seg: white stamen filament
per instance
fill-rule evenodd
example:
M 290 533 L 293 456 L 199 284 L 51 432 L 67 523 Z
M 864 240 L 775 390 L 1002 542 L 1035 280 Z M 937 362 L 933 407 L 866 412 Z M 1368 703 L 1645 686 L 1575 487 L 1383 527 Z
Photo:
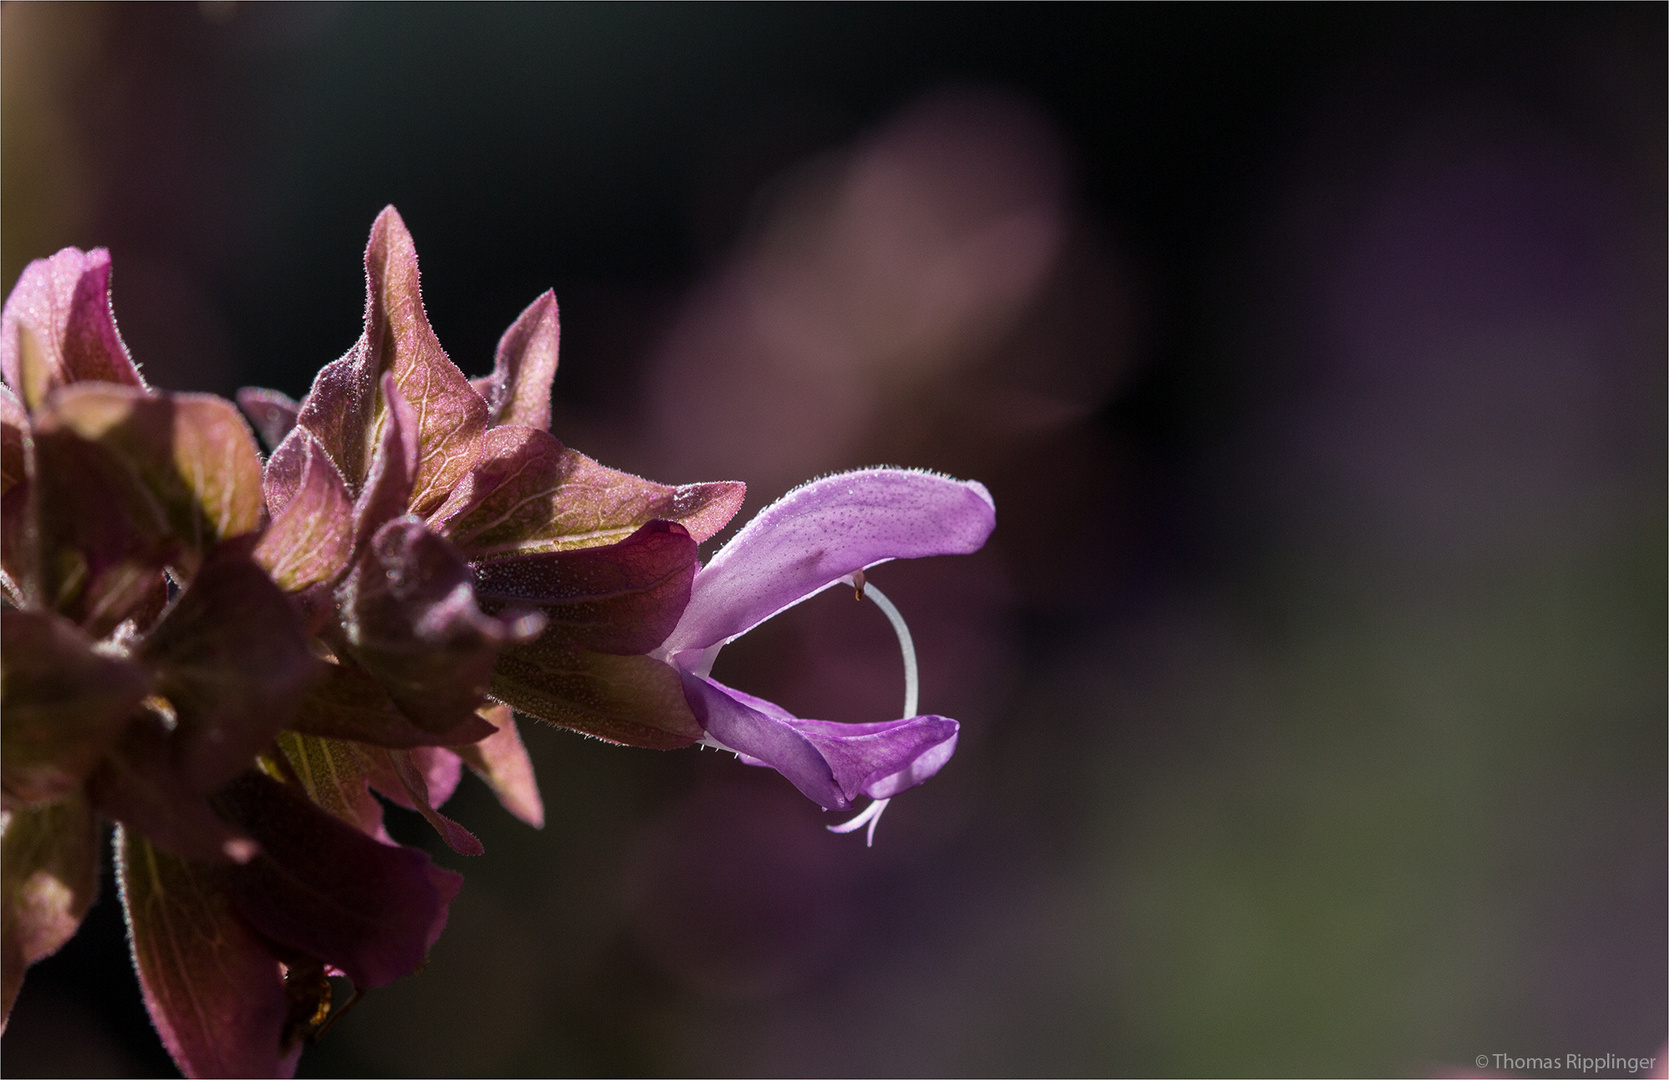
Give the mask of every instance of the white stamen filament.
M 905 693 L 902 717 L 908 718 L 916 715 L 919 693 L 919 680 L 917 660 L 910 632 L 900 612 L 884 594 L 872 584 L 865 582 L 864 591 L 865 598 L 873 599 L 889 620 L 898 638 L 904 663 Z
M 872 584 L 865 581 L 861 588 L 860 597 L 872 599 L 889 620 L 898 639 L 904 664 L 905 682 L 905 696 L 902 716 L 906 719 L 916 715 L 919 696 L 919 678 L 917 661 L 910 632 L 900 612 L 884 594 Z M 854 831 L 867 823 L 866 846 L 873 846 L 873 833 L 890 799 L 877 799 L 852 819 L 838 825 L 827 826 L 829 831 L 842 834 Z
M 861 827 L 867 822 L 869 827 L 867 831 L 866 846 L 872 847 L 875 828 L 890 799 L 873 800 L 868 807 L 846 822 L 837 825 L 825 826 L 829 831 L 842 834 L 851 832 Z

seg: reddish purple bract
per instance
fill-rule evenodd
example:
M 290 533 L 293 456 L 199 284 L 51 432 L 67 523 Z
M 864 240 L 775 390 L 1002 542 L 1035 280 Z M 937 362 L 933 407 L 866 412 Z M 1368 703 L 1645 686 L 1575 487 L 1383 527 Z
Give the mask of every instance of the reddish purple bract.
M 121 341 L 109 302 L 110 256 L 69 249 L 27 267 L 0 314 L 0 586 L 5 647 L 0 666 L 4 1009 L 8 1017 L 27 968 L 72 937 L 97 890 L 99 815 L 115 820 L 118 877 L 143 998 L 165 1046 L 186 1075 L 287 1075 L 330 1011 L 329 976 L 378 987 L 416 971 L 441 932 L 462 879 L 389 838 L 375 793 L 423 815 L 458 853 L 481 854 L 477 837 L 441 812 L 467 764 L 518 819 L 541 827 L 545 810 L 512 711 L 617 743 L 663 749 L 717 741 L 779 771 L 825 807 L 846 807 L 860 793 L 883 799 L 932 775 L 955 748 L 956 722 L 933 715 L 855 726 L 803 720 L 706 679 L 701 660 L 720 644 L 846 574 L 887 558 L 974 551 L 992 529 L 990 498 L 979 485 L 888 469 L 819 481 L 767 509 L 703 569 L 696 553 L 742 506 L 742 483 L 663 485 L 608 468 L 565 446 L 548 431 L 559 331 L 554 295 L 540 295 L 502 337 L 489 375 L 470 381 L 441 348 L 423 308 L 415 246 L 391 207 L 377 217 L 365 255 L 367 296 L 362 337 L 296 402 L 273 390 L 246 389 L 232 402 L 149 387 Z M 271 452 L 264 464 L 251 423 Z

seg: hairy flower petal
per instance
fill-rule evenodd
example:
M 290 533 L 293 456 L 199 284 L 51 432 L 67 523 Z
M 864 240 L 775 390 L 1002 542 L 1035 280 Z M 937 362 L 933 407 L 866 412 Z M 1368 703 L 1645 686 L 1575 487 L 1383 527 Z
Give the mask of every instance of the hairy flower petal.
M 167 1050 L 187 1077 L 256 1076 L 292 1076 L 300 1048 L 281 1047 L 287 1004 L 278 961 L 233 911 L 227 887 L 227 871 L 168 855 L 129 829 L 117 829 L 118 879 L 128 923 L 130 945 L 146 1008 Z
M 348 739 L 373 746 L 400 749 L 428 746 L 456 747 L 490 737 L 496 728 L 474 712 L 454 727 L 436 732 L 418 726 L 398 707 L 382 684 L 349 658 L 328 666 L 328 674 L 302 697 L 290 726 L 295 731 L 335 739 Z
M 703 728 L 727 747 L 777 770 L 805 795 L 826 809 L 844 809 L 850 806 L 850 798 L 843 793 L 829 763 L 809 739 L 781 720 L 749 706 L 708 680 L 681 670 L 682 687 L 690 706 Z
M 696 570 L 696 543 L 683 526 L 667 521 L 651 521 L 623 541 L 599 547 L 512 557 L 474 565 L 475 592 L 484 611 L 537 608 L 548 620 L 542 639 L 549 643 L 623 655 L 647 653 L 667 637 L 685 607 Z
M 274 451 L 268 473 L 298 429 L 304 430 L 318 440 L 340 471 L 351 492 L 357 492 L 362 485 L 376 447 L 376 418 L 381 405 L 377 373 L 367 370 L 360 358 L 364 347 L 362 339 L 342 357 L 323 366 L 315 376 L 312 386 L 300 404 L 296 425 Z M 275 509 L 273 492 L 269 485 L 268 496 L 269 508 Z
M 87 794 L 98 811 L 121 822 L 169 853 L 203 862 L 247 862 L 256 852 L 258 845 L 229 826 L 212 812 L 203 794 L 192 789 L 179 772 L 169 731 L 158 716 L 147 711 L 130 723 L 112 748 L 105 754 L 87 784 Z
M 337 966 L 360 987 L 382 986 L 417 969 L 445 924 L 448 905 L 463 879 L 433 865 L 427 856 L 413 849 L 383 844 L 315 806 L 304 795 L 259 773 L 248 772 L 231 783 L 215 797 L 216 809 L 259 841 L 263 852 L 246 866 L 229 869 L 226 882 L 237 911 L 255 928 L 281 945 Z
M 376 534 L 342 589 L 348 646 L 355 659 L 384 684 L 399 707 L 420 726 L 434 732 L 451 731 L 468 718 L 483 699 L 497 653 L 502 645 L 534 635 L 543 625 L 542 615 L 500 619 L 483 613 L 476 604 L 467 567 L 455 549 L 413 517 L 388 522 Z
M 777 705 L 710 680 L 706 681 L 739 702 L 795 730 L 810 742 L 828 763 L 844 795 L 849 799 L 861 794 L 877 799 L 889 798 L 932 777 L 953 756 L 960 727 L 954 719 L 929 714 L 882 722 L 850 723 L 796 718 Z M 769 765 L 763 759 L 753 763 Z
M 369 470 L 354 506 L 354 545 L 360 551 L 380 527 L 404 513 L 411 497 L 420 455 L 419 430 L 413 410 L 396 385 L 393 376 L 384 374 L 382 381 L 383 397 L 386 407 L 382 415 L 380 432 Z
M 86 252 L 66 247 L 49 259 L 34 260 L 24 270 L 0 313 L 0 370 L 7 383 L 31 409 L 38 407 L 52 388 L 75 382 L 96 381 L 141 387 L 145 385 L 116 329 L 109 298 L 110 254 L 103 248 Z
M 320 439 L 355 493 L 367 480 L 387 399 L 380 389 L 383 374 L 390 374 L 414 412 L 419 454 L 408 508 L 423 514 L 439 504 L 474 466 L 481 434 L 487 427 L 487 406 L 440 346 L 423 310 L 416 253 L 409 233 L 394 207 L 387 207 L 374 223 L 365 256 L 367 295 L 364 333 L 347 355 L 322 369 L 300 410 L 298 422 Z
M 421 813 L 459 854 L 476 855 L 483 853 L 479 841 L 462 826 L 437 812 L 456 789 L 463 766 L 456 753 L 436 747 L 395 750 L 354 742 L 285 732 L 280 737 L 279 743 L 313 801 L 372 836 L 388 840 L 381 828 L 381 813 L 368 814 L 356 791 L 374 790 L 403 808 Z
M 487 423 L 485 404 L 445 353 L 432 330 L 422 305 L 417 257 L 411 237 L 397 211 L 388 206 L 375 221 L 365 257 L 369 289 L 365 360 L 376 372 L 392 374 L 416 415 L 421 450 L 410 507 L 421 514 L 442 501 L 473 465 L 479 438 Z
M 132 718 L 139 703 L 152 690 L 153 680 L 143 667 L 131 660 L 97 651 L 92 640 L 65 619 L 50 613 L 7 610 L 0 613 L 0 726 L 0 777 L 8 806 L 38 804 L 67 796 L 83 782 Z
M 454 748 L 446 747 L 418 747 L 406 752 L 422 777 L 432 806 L 437 808 L 446 804 L 455 793 L 463 774 L 463 765 Z
M 174 742 L 182 777 L 197 792 L 209 792 L 242 771 L 289 721 L 306 689 L 325 674 L 323 662 L 312 655 L 297 614 L 286 597 L 249 555 L 251 537 L 225 544 L 210 554 L 202 569 L 142 645 L 140 657 L 157 671 L 160 690 L 179 713 Z
M 0 591 L 16 606 L 42 607 L 38 540 L 39 532 L 35 512 L 32 480 L 36 472 L 34 443 L 26 410 L 8 387 L 0 384 Z
M 496 351 L 494 373 L 471 383 L 488 404 L 490 425 L 513 424 L 549 430 L 551 386 L 558 365 L 559 315 L 554 293 L 548 290 L 527 307 L 501 338 Z
M 352 556 L 353 536 L 352 504 L 340 475 L 312 435 L 302 430 L 298 438 L 290 443 L 288 454 L 300 461 L 299 478 L 254 551 L 254 557 L 282 589 L 294 593 L 313 587 L 331 585 L 346 569 Z
M 300 407 L 299 402 L 276 390 L 253 387 L 238 389 L 235 396 L 236 402 L 259 434 L 269 452 L 275 449 L 295 426 Z
M 742 754 L 745 762 L 776 768 L 803 792 L 828 809 L 845 809 L 859 794 L 887 799 L 933 776 L 953 755 L 960 725 L 955 720 L 931 714 L 877 723 L 843 723 L 795 718 L 773 703 L 686 673 L 683 682 L 693 707 L 713 737 Z
M 369 785 L 373 770 L 369 763 L 372 748 L 355 742 L 288 731 L 278 733 L 277 744 L 295 776 L 313 802 L 330 813 L 370 836 L 392 843 L 384 829 L 381 804 L 371 795 Z
M 461 770 L 461 762 L 457 755 L 441 748 L 422 750 L 379 749 L 372 752 L 387 758 L 406 798 L 402 803 L 420 813 L 436 830 L 455 852 L 471 856 L 483 854 L 484 848 L 478 839 L 461 825 L 437 810 L 456 789 Z M 377 789 L 393 797 L 392 793 L 379 784 Z
M 730 540 L 696 576 L 689 605 L 662 649 L 667 655 L 724 643 L 858 570 L 890 559 L 970 553 L 979 549 L 994 528 L 994 504 L 983 485 L 928 473 L 891 469 L 869 469 L 835 475 L 803 485 L 766 508 Z
M 368 794 L 372 788 L 397 804 L 422 814 L 453 849 L 464 855 L 481 855 L 483 846 L 469 831 L 437 810 L 456 790 L 463 765 L 457 755 L 440 747 L 397 751 L 350 741 L 285 732 L 280 734 L 278 744 L 309 797 L 319 806 L 371 836 L 391 843 L 383 827 L 380 805 Z
M 111 448 L 57 424 L 49 406 L 36 419 L 34 434 L 38 473 L 31 485 L 39 547 L 42 602 L 84 627 L 95 638 L 103 637 L 153 596 L 163 581 L 161 570 L 179 551 L 179 542 L 157 497 L 141 482 L 132 466 Z
M 328 462 L 330 456 L 324 452 L 322 445 L 307 428 L 293 428 L 266 460 L 263 474 L 263 495 L 270 518 L 276 521 L 301 486 L 309 458 L 316 454 L 322 454 Z
M 28 416 L 22 405 L 9 388 L 0 385 L 0 495 L 10 491 L 13 486 L 27 481 L 32 469 L 29 459 L 33 453 Z
M 46 404 L 51 423 L 113 450 L 154 496 L 176 537 L 192 557 L 188 570 L 194 569 L 196 558 L 219 540 L 253 531 L 262 523 L 261 466 L 253 435 L 232 402 L 207 394 L 167 394 L 108 384 L 84 383 L 57 390 Z
M 18 484 L 0 497 L 0 595 L 8 604 L 19 607 L 39 608 L 45 606 L 39 572 L 38 537 L 30 484 Z
M 712 536 L 728 522 L 741 505 L 746 489 L 741 483 L 709 483 L 672 487 L 610 469 L 564 446 L 545 431 L 529 427 L 503 426 L 489 430 L 482 440 L 480 456 L 474 468 L 443 505 L 431 515 L 429 522 L 457 545 L 472 562 L 513 555 L 593 547 L 621 541 L 654 519 L 676 522 L 685 527 L 698 543 Z
M 510 707 L 502 704 L 492 704 L 478 709 L 478 714 L 497 728 L 494 734 L 476 743 L 455 747 L 454 752 L 479 777 L 485 782 L 508 812 L 535 828 L 543 828 L 544 810 L 533 767 L 521 738 Z
M 701 738 L 702 730 L 689 708 L 674 669 L 647 656 L 619 656 L 551 645 L 543 641 L 504 649 L 492 674 L 491 693 L 494 698 L 540 720 L 619 744 L 669 750 L 689 745 Z
M 97 817 L 84 799 L 74 794 L 52 805 L 8 811 L 0 831 L 0 979 L 3 983 L 0 1026 L 3 1031 L 28 966 L 52 954 L 73 936 L 97 894 L 99 877 L 99 828 Z

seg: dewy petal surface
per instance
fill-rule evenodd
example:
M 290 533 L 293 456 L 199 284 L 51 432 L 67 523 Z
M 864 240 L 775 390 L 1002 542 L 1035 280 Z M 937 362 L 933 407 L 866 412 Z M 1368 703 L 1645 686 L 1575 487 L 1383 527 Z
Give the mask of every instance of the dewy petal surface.
M 97 381 L 143 387 L 143 381 L 117 331 L 109 299 L 110 257 L 105 248 L 85 252 L 67 247 L 48 259 L 35 260 L 24 270 L 0 313 L 0 369 L 6 381 L 31 409 L 37 407 L 52 388 L 74 382 Z
M 889 559 L 971 553 L 979 549 L 995 527 L 994 504 L 984 486 L 974 481 L 959 481 L 929 473 L 892 469 L 868 469 L 824 478 L 797 488 L 758 514 L 697 573 L 689 606 L 660 650 L 669 656 L 685 650 L 704 649 L 735 637 L 851 573 Z

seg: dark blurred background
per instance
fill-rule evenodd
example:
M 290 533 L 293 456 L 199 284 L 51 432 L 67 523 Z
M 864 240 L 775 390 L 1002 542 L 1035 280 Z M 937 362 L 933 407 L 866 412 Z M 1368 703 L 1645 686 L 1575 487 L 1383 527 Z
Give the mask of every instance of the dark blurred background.
M 516 824 L 470 779 L 450 806 L 489 850 L 460 860 L 403 817 L 393 827 L 468 876 L 426 972 L 368 997 L 301 1065 L 302 1074 L 1456 1074 L 1483 1055 L 1658 1054 L 1666 1035 L 1665 6 L 1624 6 L 106 6 L 5 4 L 0 244 L 5 282 L 63 244 L 110 247 L 120 328 L 153 383 L 178 390 L 270 385 L 296 395 L 359 334 L 364 239 L 379 208 L 396 203 L 416 238 L 431 321 L 467 374 L 485 373 L 499 332 L 547 286 L 563 305 L 554 433 L 605 462 L 668 481 L 744 479 L 752 511 L 811 475 L 878 462 L 936 468 L 990 485 L 1000 526 L 979 556 L 883 566 L 871 575 L 910 616 L 924 665 L 923 707 L 964 721 L 960 752 L 940 776 L 895 803 L 869 851 L 774 774 L 710 753 L 625 750 L 550 729 L 527 731 L 550 815 L 542 833 Z M 2 1048 L 6 1074 L 164 1075 L 172 1069 L 142 1013 L 109 880 L 84 933 L 30 975 Z M 726 650 L 716 674 L 809 716 L 864 721 L 897 715 L 901 667 L 880 613 L 828 592 Z

